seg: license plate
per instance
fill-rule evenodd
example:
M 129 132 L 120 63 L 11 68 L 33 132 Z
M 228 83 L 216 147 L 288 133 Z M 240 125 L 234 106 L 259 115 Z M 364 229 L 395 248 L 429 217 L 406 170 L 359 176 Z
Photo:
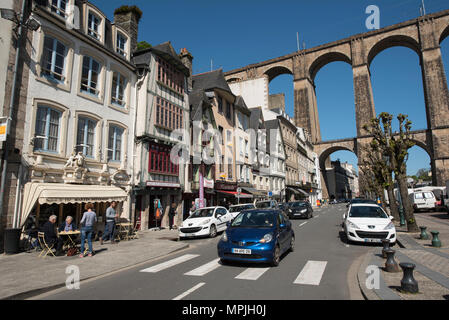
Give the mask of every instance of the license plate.
M 247 255 L 251 254 L 251 250 L 249 249 L 243 249 L 233 248 L 232 251 L 232 253 L 239 254 L 249 254 Z
M 378 243 L 382 242 L 381 241 L 381 239 L 364 239 L 365 242 Z
M 196 235 L 192 234 L 186 234 L 187 237 L 193 237 Z

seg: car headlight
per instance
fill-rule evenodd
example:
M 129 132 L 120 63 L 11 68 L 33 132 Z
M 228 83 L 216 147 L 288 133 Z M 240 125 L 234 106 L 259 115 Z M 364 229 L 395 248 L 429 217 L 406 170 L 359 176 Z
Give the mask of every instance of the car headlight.
M 388 230 L 393 229 L 395 228 L 395 224 L 394 226 L 393 222 L 390 222 L 384 229 L 384 230 Z
M 299 212 L 303 213 L 307 212 L 307 209 L 304 209 Z
M 347 221 L 348 227 L 351 228 L 355 229 L 359 229 L 359 227 L 357 225 L 350 221 Z
M 211 220 L 212 219 L 208 219 L 206 220 L 202 223 L 201 224 L 201 225 L 205 225 L 209 223 Z
M 264 236 L 261 240 L 258 241 L 261 243 L 268 243 L 272 241 L 273 237 L 274 236 L 270 233 L 265 235 Z
M 222 237 L 221 240 L 225 242 L 229 241 L 228 240 L 227 234 L 228 233 L 224 232 Z

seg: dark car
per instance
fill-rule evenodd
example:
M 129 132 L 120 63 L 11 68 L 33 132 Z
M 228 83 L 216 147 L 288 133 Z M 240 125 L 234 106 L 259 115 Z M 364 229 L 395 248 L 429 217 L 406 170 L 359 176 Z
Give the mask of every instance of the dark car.
M 353 204 L 359 203 L 372 204 L 377 204 L 375 205 L 379 204 L 374 200 L 362 198 L 354 198 L 356 199 L 351 199 L 347 206 L 348 207 Z
M 286 217 L 290 217 L 289 212 L 290 214 L 290 209 L 289 204 L 284 202 L 285 203 L 278 203 L 278 209 L 282 211 L 282 212 Z
M 217 245 L 218 255 L 222 262 L 232 261 L 268 263 L 274 266 L 279 265 L 280 258 L 285 252 L 294 250 L 295 237 L 291 222 L 277 209 L 255 209 L 242 211 L 230 224 Z
M 288 214 L 290 219 L 297 218 L 305 218 L 309 219 L 313 217 L 313 210 L 309 202 L 303 201 L 298 201 L 296 202 L 290 202 L 289 205 L 289 212 Z

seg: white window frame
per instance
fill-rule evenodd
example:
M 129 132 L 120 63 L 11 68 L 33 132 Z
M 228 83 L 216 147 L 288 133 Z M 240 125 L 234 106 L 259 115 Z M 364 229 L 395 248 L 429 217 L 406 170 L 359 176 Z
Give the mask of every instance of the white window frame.
M 87 33 L 88 35 L 96 40 L 101 41 L 102 39 L 102 35 L 101 31 L 102 27 L 102 22 L 103 22 L 102 18 L 97 15 L 96 13 L 91 10 L 88 10 L 87 23 Z M 97 28 L 96 30 L 94 29 L 96 20 L 98 20 L 98 22 L 96 26 Z M 91 20 L 91 17 L 96 18 Z
M 88 94 L 94 96 L 98 98 L 100 95 L 100 90 L 99 88 L 101 84 L 102 79 L 101 75 L 102 69 L 102 63 L 98 61 L 94 58 L 93 57 L 88 55 L 83 55 L 81 61 L 81 72 L 80 91 L 83 93 Z M 84 60 L 84 59 L 88 58 L 89 60 L 89 64 L 88 79 L 86 80 L 89 82 L 85 85 L 83 83 Z M 98 65 L 97 80 L 96 84 L 96 88 L 91 87 L 92 81 L 93 64 L 94 60 Z M 95 90 L 96 94 L 94 94 L 88 90 L 90 89 Z M 83 89 L 83 86 L 87 86 L 87 89 Z
M 98 124 L 98 120 L 83 115 L 79 115 L 78 118 L 76 134 L 76 144 L 74 149 L 76 149 L 78 153 L 78 148 L 81 147 L 83 148 L 81 152 L 88 158 L 93 159 L 95 159 L 96 155 L 95 150 L 96 150 L 97 128 Z M 93 137 L 93 142 L 92 146 L 88 146 L 88 134 L 89 122 L 90 122 L 95 125 L 94 126 Z M 83 141 L 78 141 L 78 137 L 80 126 L 81 120 L 85 121 L 84 122 L 84 137 Z M 90 149 L 90 153 L 89 155 L 86 151 Z
M 112 74 L 111 96 L 111 104 L 119 107 L 124 108 L 126 107 L 127 95 L 126 97 L 127 92 L 128 78 L 124 76 L 119 72 L 117 71 L 113 71 Z M 122 89 L 122 95 L 123 99 L 121 100 L 120 101 L 119 96 L 120 80 L 123 77 L 124 81 Z M 115 86 L 115 97 L 113 93 L 114 87 L 114 76 L 117 75 L 117 82 Z
M 68 48 L 66 44 L 58 39 L 50 35 L 44 36 L 43 49 L 42 63 L 41 70 L 42 76 L 48 79 L 49 78 L 54 81 L 61 83 L 65 83 L 66 79 L 67 70 L 67 66 Z M 64 46 L 64 60 L 62 68 L 62 72 L 63 73 L 59 74 L 55 72 L 57 52 L 57 47 L 58 43 Z M 47 39 L 52 39 L 52 45 L 51 57 L 51 64 L 50 69 L 46 68 L 48 62 L 46 58 L 48 57 L 46 53 L 45 40 Z M 59 75 L 62 79 L 60 80 L 55 78 L 54 75 Z M 49 72 L 50 74 L 44 73 Z
M 120 163 L 123 159 L 124 151 L 124 139 L 125 129 L 115 124 L 109 124 L 107 139 L 107 147 L 108 145 L 107 154 L 107 161 L 110 162 Z M 120 159 L 116 160 L 117 144 L 117 130 L 121 130 L 121 136 L 120 155 Z M 111 129 L 115 129 L 114 131 L 113 144 L 111 149 L 110 142 Z M 112 157 L 108 154 L 112 151 Z
M 60 154 L 60 143 L 62 128 L 62 124 L 63 112 L 49 105 L 44 104 L 40 102 L 37 106 L 36 111 L 35 123 L 33 135 L 35 141 L 34 143 L 36 146 L 36 139 L 43 140 L 43 148 L 37 148 L 34 145 L 33 152 L 42 152 L 56 154 Z M 51 110 L 55 112 L 59 115 L 58 120 L 58 134 L 56 138 L 56 150 L 49 150 L 48 143 L 49 145 L 50 135 Z M 37 134 L 37 127 L 38 129 L 37 123 L 39 120 L 38 113 L 39 115 L 39 109 L 46 109 L 47 111 L 45 122 L 44 132 Z

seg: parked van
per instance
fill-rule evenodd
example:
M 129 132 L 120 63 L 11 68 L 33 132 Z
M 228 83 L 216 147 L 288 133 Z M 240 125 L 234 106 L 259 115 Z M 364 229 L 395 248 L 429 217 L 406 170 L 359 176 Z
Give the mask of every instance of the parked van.
M 431 210 L 435 211 L 436 209 L 436 203 L 437 201 L 435 196 L 433 192 L 431 191 L 416 191 L 414 192 L 409 194 L 409 197 L 413 204 L 414 211 L 416 212 L 422 210 Z

